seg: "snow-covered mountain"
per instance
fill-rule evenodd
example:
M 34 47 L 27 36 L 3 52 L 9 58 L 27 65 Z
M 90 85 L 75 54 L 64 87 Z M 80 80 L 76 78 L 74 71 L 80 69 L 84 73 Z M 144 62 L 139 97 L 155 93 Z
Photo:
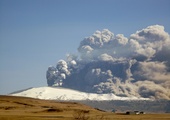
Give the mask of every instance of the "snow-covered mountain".
M 70 89 L 63 88 L 59 87 L 53 88 L 55 87 L 39 87 L 37 88 L 32 88 L 19 92 L 11 94 L 10 95 L 14 96 L 18 96 L 29 97 L 42 99 L 51 100 L 82 100 L 95 100 L 99 101 L 106 100 L 150 100 L 147 98 L 130 97 L 123 97 L 117 96 L 111 93 L 109 94 L 103 94 L 87 93 L 78 91 Z

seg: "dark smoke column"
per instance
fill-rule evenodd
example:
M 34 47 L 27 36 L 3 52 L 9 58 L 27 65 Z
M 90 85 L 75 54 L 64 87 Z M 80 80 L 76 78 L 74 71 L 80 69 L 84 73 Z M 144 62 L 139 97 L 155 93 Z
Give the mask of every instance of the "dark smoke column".
M 78 90 L 87 92 L 102 93 L 113 93 L 120 96 L 131 96 L 146 97 L 160 99 L 170 99 L 170 35 L 164 31 L 164 27 L 159 25 L 154 25 L 138 31 L 127 38 L 122 34 L 115 35 L 110 31 L 106 29 L 100 31 L 96 31 L 92 36 L 88 37 L 81 41 L 78 50 L 81 56 L 68 55 L 66 60 L 62 60 L 58 61 L 56 67 L 52 66 L 49 67 L 46 75 L 48 86 L 60 86 Z

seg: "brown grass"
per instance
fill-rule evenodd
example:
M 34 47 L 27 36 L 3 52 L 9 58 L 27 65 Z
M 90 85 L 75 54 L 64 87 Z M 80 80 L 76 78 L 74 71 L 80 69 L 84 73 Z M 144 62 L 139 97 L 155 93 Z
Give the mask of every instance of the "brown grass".
M 108 112 L 103 112 L 88 106 L 81 104 L 73 102 L 58 102 L 50 100 L 42 100 L 30 98 L 21 97 L 7 96 L 0 96 L 0 120 L 75 120 L 73 119 L 82 120 L 84 119 L 89 120 L 170 120 L 170 114 L 154 114 L 134 115 L 130 115 L 116 114 Z

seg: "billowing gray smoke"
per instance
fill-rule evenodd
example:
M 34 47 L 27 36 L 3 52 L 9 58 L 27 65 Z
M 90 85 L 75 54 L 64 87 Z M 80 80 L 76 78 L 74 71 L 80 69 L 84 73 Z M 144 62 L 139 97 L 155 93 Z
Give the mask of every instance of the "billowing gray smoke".
M 127 38 L 122 34 L 115 35 L 107 29 L 100 31 L 96 31 L 93 35 L 82 40 L 78 49 L 80 56 L 72 55 L 67 55 L 67 59 L 58 61 L 57 66 L 50 66 L 47 71 L 47 82 L 49 86 L 61 86 L 79 90 L 87 92 L 104 93 L 113 93 L 120 96 L 131 96 L 146 97 L 160 99 L 170 99 L 170 35 L 164 31 L 164 27 L 159 25 L 153 25 L 139 31 L 133 34 L 128 38 Z

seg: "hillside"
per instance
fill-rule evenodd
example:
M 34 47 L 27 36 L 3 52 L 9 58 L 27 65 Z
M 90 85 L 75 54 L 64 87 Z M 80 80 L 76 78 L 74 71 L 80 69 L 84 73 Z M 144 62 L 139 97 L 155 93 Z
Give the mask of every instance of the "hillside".
M 102 112 L 93 108 L 79 103 L 71 102 L 58 102 L 50 100 L 44 100 L 29 98 L 24 97 L 6 96 L 0 96 L 0 120 L 3 118 L 7 118 L 11 120 L 20 118 L 35 119 L 38 117 L 39 118 L 47 118 L 45 119 L 52 118 L 58 118 L 62 119 L 63 118 L 67 119 L 72 118 L 75 113 L 73 112 L 83 111 L 89 113 L 95 113 L 99 114 Z
M 169 120 L 170 118 L 170 114 L 153 114 L 133 115 L 127 115 L 120 113 L 114 113 L 106 112 L 99 110 L 93 108 L 79 103 L 73 102 L 59 102 L 51 100 L 45 100 L 35 99 L 26 97 L 6 96 L 2 96 L 1 94 L 0 99 L 0 120 L 77 120 L 114 120 L 123 120 L 127 119 L 140 120 Z

